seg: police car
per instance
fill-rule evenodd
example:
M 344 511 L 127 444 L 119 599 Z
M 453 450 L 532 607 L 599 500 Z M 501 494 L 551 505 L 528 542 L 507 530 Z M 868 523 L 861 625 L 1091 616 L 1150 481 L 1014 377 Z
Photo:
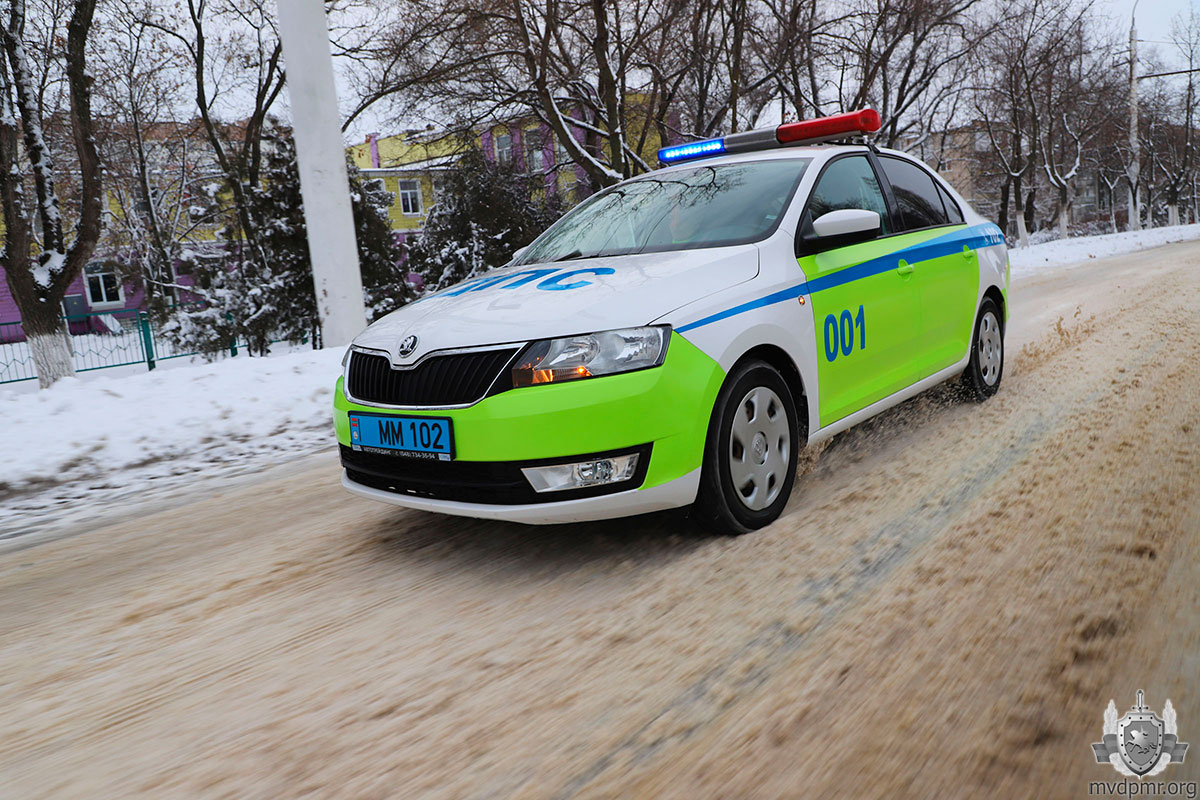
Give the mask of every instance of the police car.
M 685 506 L 713 527 L 735 534 L 759 528 L 778 518 L 794 485 L 798 452 L 937 384 L 959 377 L 970 396 L 983 401 L 998 390 L 1003 372 L 1008 270 L 1004 237 L 941 178 L 910 156 L 846 139 L 879 130 L 879 115 L 870 109 L 662 149 L 663 168 L 610 187 L 572 209 L 504 267 L 421 299 L 370 325 L 350 346 L 335 393 L 335 419 L 346 489 L 364 497 L 428 511 L 532 523 L 554 523 L 611 518 Z

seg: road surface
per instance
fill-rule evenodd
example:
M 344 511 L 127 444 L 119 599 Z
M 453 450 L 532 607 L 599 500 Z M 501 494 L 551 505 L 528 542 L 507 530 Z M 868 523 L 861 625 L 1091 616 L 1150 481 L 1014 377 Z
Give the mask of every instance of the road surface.
M 1174 245 L 1016 282 L 1003 389 L 986 405 L 965 405 L 937 389 L 835 439 L 798 484 L 784 518 L 764 531 L 734 539 L 698 535 L 678 514 L 547 529 L 440 517 L 362 501 L 342 491 L 335 456 L 322 454 L 276 472 L 173 499 L 161 512 L 75 525 L 76 535 L 8 544 L 0 559 L 0 788 L 2 797 L 774 797 L 1086 796 L 1088 781 L 1121 778 L 1091 757 L 1110 697 L 1124 713 L 1140 688 L 1158 711 L 1169 696 L 1178 711 L 1180 739 L 1200 750 L 1200 243 Z M 1200 754 L 1158 778 L 1198 780 Z

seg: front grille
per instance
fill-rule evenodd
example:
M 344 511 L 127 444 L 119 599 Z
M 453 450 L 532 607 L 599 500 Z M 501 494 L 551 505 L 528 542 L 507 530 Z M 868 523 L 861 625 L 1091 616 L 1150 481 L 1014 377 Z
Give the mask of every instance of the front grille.
M 645 479 L 651 455 L 651 445 L 598 454 L 524 462 L 508 461 L 484 462 L 427 460 L 356 451 L 344 445 L 340 445 L 341 462 L 350 480 L 361 485 L 394 493 L 452 501 L 486 504 L 511 505 L 563 501 L 624 491 L 641 486 Z M 623 482 L 579 489 L 540 493 L 534 491 L 521 471 L 521 467 L 585 460 L 591 457 L 629 452 L 633 449 L 641 455 L 633 478 Z
M 498 376 L 517 352 L 518 348 L 501 349 L 451 354 L 429 357 L 412 369 L 395 369 L 386 356 L 352 350 L 348 372 L 347 389 L 351 398 L 371 403 L 399 406 L 449 406 L 470 404 L 483 398 Z

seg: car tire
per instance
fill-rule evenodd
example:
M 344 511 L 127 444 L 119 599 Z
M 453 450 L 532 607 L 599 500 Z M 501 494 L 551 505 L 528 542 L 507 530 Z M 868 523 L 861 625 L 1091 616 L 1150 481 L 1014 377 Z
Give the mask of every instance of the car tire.
M 1003 374 L 1004 358 L 1004 348 L 1002 315 L 998 306 L 990 297 L 985 297 L 981 304 L 973 330 L 969 362 L 962 376 L 962 386 L 966 398 L 978 402 L 984 402 L 998 391 Z
M 779 517 L 786 505 L 795 480 L 798 454 L 804 443 L 794 397 L 787 383 L 776 369 L 764 361 L 756 359 L 737 365 L 728 377 L 715 403 L 706 440 L 700 486 L 692 515 L 711 530 L 728 535 L 740 535 L 766 526 Z

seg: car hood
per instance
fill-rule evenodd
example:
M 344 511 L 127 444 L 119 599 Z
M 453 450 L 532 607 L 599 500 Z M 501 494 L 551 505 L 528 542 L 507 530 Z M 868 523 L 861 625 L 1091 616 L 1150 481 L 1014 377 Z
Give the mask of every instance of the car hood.
M 432 351 L 539 339 L 645 325 L 680 307 L 757 276 L 759 261 L 757 246 L 751 244 L 717 248 L 582 259 L 558 263 L 500 268 L 413 302 L 373 323 L 353 341 L 355 345 L 389 353 L 394 364 L 411 364 Z M 415 348 L 401 355 L 401 343 L 416 336 Z

